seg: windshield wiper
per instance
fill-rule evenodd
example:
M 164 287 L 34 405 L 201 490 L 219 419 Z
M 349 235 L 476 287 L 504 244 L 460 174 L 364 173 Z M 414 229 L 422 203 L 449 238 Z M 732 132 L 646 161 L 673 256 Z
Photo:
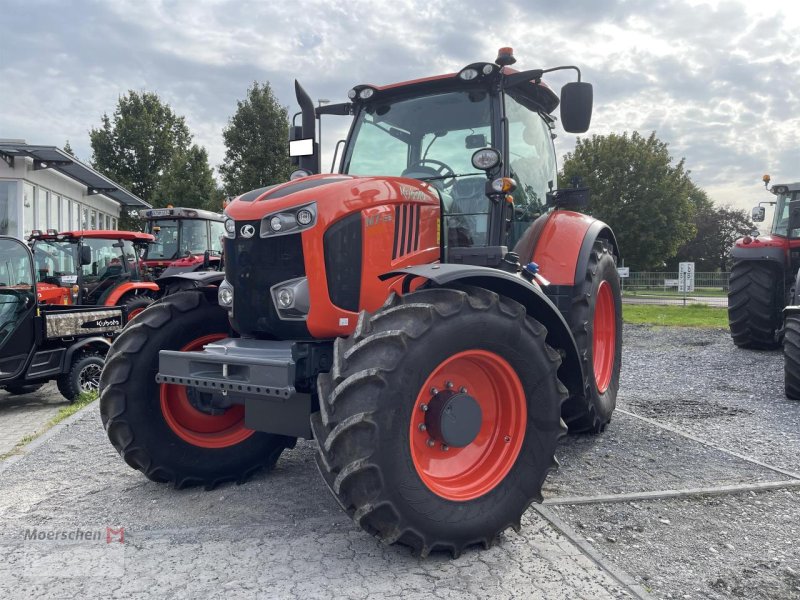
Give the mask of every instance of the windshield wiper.
M 415 179 L 426 181 L 441 180 L 446 179 L 463 177 L 468 176 L 483 175 L 486 173 L 479 172 L 474 173 L 454 174 L 435 176 L 429 176 L 415 177 Z

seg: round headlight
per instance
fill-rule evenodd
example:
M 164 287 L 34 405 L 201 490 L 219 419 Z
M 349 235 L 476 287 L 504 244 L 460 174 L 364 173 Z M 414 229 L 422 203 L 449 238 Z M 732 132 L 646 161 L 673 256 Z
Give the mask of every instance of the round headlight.
M 233 301 L 233 288 L 227 287 L 220 287 L 219 291 L 218 296 L 219 303 L 225 306 L 230 306 Z
M 306 209 L 302 209 L 297 212 L 296 216 L 296 220 L 299 225 L 305 226 L 311 223 L 313 219 L 313 215 L 310 210 Z
M 364 100 L 368 99 L 372 97 L 375 91 L 371 88 L 364 88 L 358 94 L 360 99 Z
M 484 75 L 488 75 L 492 73 L 494 69 L 494 67 L 490 64 L 485 64 L 482 70 L 484 74 Z
M 476 169 L 485 170 L 489 170 L 494 168 L 500 164 L 501 157 L 500 152 L 493 148 L 486 148 L 476 151 L 472 156 L 472 164 Z
M 278 303 L 281 308 L 289 308 L 293 305 L 294 301 L 294 295 L 293 291 L 289 288 L 283 288 L 278 291 L 277 295 Z
M 347 94 L 348 98 L 352 100 L 353 99 L 355 99 L 357 95 L 357 93 L 355 89 L 350 89 Z
M 477 70 L 472 68 L 467 68 L 462 70 L 459 74 L 459 78 L 466 81 L 472 80 L 478 77 L 479 74 Z
M 279 216 L 274 216 L 270 221 L 270 225 L 273 231 L 277 231 L 276 232 L 281 230 L 283 226 L 282 222 Z
M 235 232 L 235 221 L 232 219 L 226 219 L 224 223 L 224 227 L 227 233 L 232 234 L 236 233 Z

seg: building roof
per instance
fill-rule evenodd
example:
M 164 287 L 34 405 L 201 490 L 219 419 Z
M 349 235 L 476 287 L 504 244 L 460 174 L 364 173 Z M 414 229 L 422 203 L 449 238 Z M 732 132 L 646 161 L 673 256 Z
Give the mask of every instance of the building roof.
M 113 181 L 81 162 L 73 156 L 54 146 L 30 145 L 24 142 L 0 141 L 0 157 L 13 167 L 16 156 L 33 158 L 35 170 L 44 169 L 52 169 L 86 186 L 88 195 L 102 194 L 126 207 L 148 207 L 152 206 Z
M 126 240 L 138 242 L 153 242 L 156 238 L 152 235 L 147 233 L 115 230 L 79 230 L 77 231 L 67 231 L 55 233 L 50 233 L 40 232 L 31 234 L 29 239 L 42 240 L 55 240 L 79 238 L 95 239 Z

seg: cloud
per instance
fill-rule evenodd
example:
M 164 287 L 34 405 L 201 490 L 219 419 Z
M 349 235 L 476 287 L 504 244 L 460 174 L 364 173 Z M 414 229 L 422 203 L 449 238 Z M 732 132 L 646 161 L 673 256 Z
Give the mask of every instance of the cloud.
M 455 70 L 475 60 L 492 60 L 499 46 L 512 45 L 523 67 L 577 64 L 595 87 L 595 111 L 591 133 L 655 130 L 677 159 L 684 157 L 694 179 L 718 201 L 745 208 L 761 198 L 760 175 L 769 170 L 776 180 L 799 179 L 800 93 L 792 87 L 800 66 L 800 55 L 795 40 L 800 22 L 800 9 L 781 1 L 678 1 L 612 0 L 553 3 L 548 1 L 510 2 L 407 0 L 380 4 L 359 0 L 342 3 L 314 0 L 280 3 L 251 0 L 167 0 L 59 2 L 55 0 L 29 0 L 5 11 L 0 27 L 2 58 L 0 62 L 0 137 L 23 137 L 32 142 L 62 145 L 67 138 L 81 158 L 90 159 L 88 132 L 128 89 L 156 91 L 177 113 L 185 115 L 196 141 L 208 149 L 212 165 L 220 164 L 225 153 L 220 132 L 252 81 L 269 81 L 280 101 L 294 112 L 293 81 L 297 77 L 313 97 L 341 101 L 352 84 L 367 82 L 382 84 Z M 346 134 L 347 123 L 332 117 L 323 124 L 329 142 Z M 556 145 L 561 154 L 573 148 L 575 137 L 561 132 Z M 556 89 L 572 75 L 555 74 L 550 82 Z

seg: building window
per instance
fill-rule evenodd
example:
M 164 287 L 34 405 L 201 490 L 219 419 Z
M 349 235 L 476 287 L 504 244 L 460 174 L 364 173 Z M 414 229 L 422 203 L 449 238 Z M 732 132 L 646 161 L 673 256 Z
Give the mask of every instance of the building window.
M 48 213 L 49 192 L 40 188 L 39 187 L 37 197 L 37 215 L 36 228 L 40 230 L 45 231 L 48 227 L 47 219 Z
M 18 233 L 18 228 L 16 182 L 10 181 L 0 181 L 0 235 L 9 235 L 16 236 Z
M 35 190 L 34 186 L 24 181 L 23 186 L 23 236 L 27 238 L 35 226 Z
M 48 212 L 48 228 L 58 229 L 59 225 L 59 214 L 60 196 L 54 193 L 49 193 Z
M 117 219 L 113 217 L 111 219 L 111 229 L 116 230 L 117 228 Z
M 71 202 L 71 223 L 70 228 L 75 231 L 80 230 L 80 223 L 81 205 L 77 202 Z
M 89 211 L 88 207 L 82 206 L 82 213 L 81 230 L 89 230 Z
M 97 229 L 97 213 L 96 209 L 91 211 L 91 216 L 90 227 L 93 231 Z
M 68 198 L 62 195 L 61 200 L 60 231 L 70 230 L 70 202 Z

